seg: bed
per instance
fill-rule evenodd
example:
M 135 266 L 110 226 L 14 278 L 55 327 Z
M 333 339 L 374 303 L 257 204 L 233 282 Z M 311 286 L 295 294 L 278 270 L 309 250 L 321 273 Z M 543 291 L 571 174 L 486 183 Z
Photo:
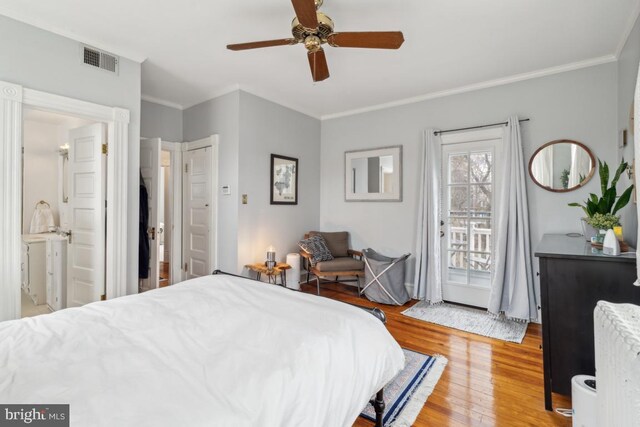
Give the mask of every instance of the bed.
M 0 323 L 0 403 L 23 403 L 70 404 L 71 426 L 350 426 L 373 395 L 384 387 L 404 366 L 403 352 L 381 321 L 366 311 L 340 302 L 228 275 L 211 275 L 149 292 L 55 312 L 48 315 Z

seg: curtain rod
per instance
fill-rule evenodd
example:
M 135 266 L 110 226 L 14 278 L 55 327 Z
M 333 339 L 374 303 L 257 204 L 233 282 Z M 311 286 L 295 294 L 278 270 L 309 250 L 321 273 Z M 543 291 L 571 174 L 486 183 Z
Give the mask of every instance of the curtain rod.
M 439 135 L 441 134 L 455 132 L 469 130 L 484 128 L 488 127 L 503 126 L 508 124 L 508 122 L 499 122 L 501 123 L 497 123 L 475 126 L 462 128 L 437 131 L 434 132 L 434 135 Z M 531 120 L 527 118 L 525 119 L 520 119 L 519 122 L 526 122 Z

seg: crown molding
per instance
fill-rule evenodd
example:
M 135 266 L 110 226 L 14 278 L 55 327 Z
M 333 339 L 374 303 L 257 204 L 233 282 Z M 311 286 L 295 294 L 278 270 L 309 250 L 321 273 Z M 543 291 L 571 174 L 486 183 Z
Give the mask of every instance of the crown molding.
M 320 115 L 309 110 L 294 104 L 282 100 L 278 97 L 264 91 L 255 89 L 255 88 L 244 85 L 240 85 L 239 89 L 250 94 L 274 103 L 297 112 L 318 120 L 322 120 Z
M 240 90 L 240 84 L 233 84 L 211 92 L 203 99 L 196 102 L 193 102 L 186 105 L 184 107 L 185 110 L 200 104 L 207 102 L 211 100 Z
M 146 56 L 136 51 L 124 48 L 88 38 L 77 34 L 72 31 L 52 25 L 48 21 L 28 16 L 6 7 L 0 6 L 0 14 L 15 20 L 61 36 L 113 54 L 133 61 L 140 64 L 146 60 Z
M 616 49 L 615 54 L 616 59 L 619 58 L 637 21 L 640 14 L 640 2 L 638 2 L 629 16 L 629 18 L 626 26 L 619 43 Z
M 159 98 L 143 94 L 142 93 L 141 98 L 142 100 L 148 102 L 176 109 L 183 111 L 186 108 L 180 104 L 169 101 Z
M 184 107 L 184 110 L 200 104 L 223 96 L 233 92 L 242 91 L 292 110 L 318 120 L 322 119 L 319 115 L 297 105 L 287 102 L 272 94 L 243 84 L 234 84 L 210 93 L 205 99 L 194 103 Z
M 528 80 L 600 65 L 616 61 L 617 57 L 613 55 L 604 56 L 535 71 L 487 81 L 446 90 L 435 92 L 413 97 L 357 109 L 349 110 L 343 112 L 321 116 L 321 120 L 328 120 L 380 110 L 419 102 L 444 97 L 490 88 Z

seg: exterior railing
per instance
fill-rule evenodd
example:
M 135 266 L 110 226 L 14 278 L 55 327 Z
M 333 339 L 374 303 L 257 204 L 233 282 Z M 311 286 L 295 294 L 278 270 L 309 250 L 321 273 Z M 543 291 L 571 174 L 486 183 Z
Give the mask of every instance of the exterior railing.
M 450 268 L 461 268 L 466 269 L 467 265 L 465 261 L 467 244 L 471 253 L 469 255 L 470 269 L 476 271 L 489 271 L 491 267 L 491 258 L 489 254 L 491 253 L 492 229 L 471 227 L 468 236 L 466 227 L 450 227 L 450 237 L 449 235 L 450 248 L 457 251 L 451 253 Z M 477 251 L 484 254 L 475 254 Z

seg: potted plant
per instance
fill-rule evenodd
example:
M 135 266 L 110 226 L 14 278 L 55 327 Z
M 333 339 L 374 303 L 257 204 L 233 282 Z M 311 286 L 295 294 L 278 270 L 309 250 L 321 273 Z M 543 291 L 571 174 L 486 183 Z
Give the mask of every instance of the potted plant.
M 595 227 L 591 222 L 600 225 L 606 225 L 610 223 L 616 218 L 614 225 L 618 225 L 620 217 L 615 214 L 627 205 L 631 197 L 633 186 L 628 187 L 618 198 L 616 187 L 621 174 L 628 168 L 628 163 L 623 160 L 617 169 L 611 182 L 609 185 L 609 168 L 607 162 L 601 162 L 598 158 L 600 180 L 602 196 L 600 197 L 592 193 L 584 204 L 576 203 L 570 203 L 569 206 L 580 207 L 584 210 L 586 217 L 582 219 L 583 229 L 583 233 L 588 242 L 598 234 L 599 227 Z M 597 214 L 607 217 L 597 217 L 597 220 L 591 220 Z

